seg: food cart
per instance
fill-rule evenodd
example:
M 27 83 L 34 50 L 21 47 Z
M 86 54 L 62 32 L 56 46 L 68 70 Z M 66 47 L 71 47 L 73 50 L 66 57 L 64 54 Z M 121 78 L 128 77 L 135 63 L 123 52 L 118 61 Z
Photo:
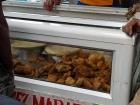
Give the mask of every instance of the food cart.
M 15 79 L 16 89 L 14 95 L 16 99 L 23 102 L 28 105 L 97 105 L 127 105 L 129 101 L 131 78 L 133 55 L 134 45 L 135 39 L 129 37 L 121 31 L 121 27 L 126 21 L 124 15 L 127 11 L 126 8 L 98 7 L 91 7 L 87 6 L 83 7 L 75 5 L 63 4 L 59 6 L 52 12 L 47 12 L 41 8 L 42 1 L 30 2 L 13 2 L 9 1 L 4 4 L 5 13 L 10 29 L 11 42 L 15 72 Z

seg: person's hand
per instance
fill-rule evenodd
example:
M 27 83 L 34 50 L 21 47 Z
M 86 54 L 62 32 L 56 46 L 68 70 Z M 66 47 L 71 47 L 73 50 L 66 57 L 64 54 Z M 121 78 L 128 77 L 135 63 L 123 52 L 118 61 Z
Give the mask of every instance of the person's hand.
M 127 23 L 127 24 L 122 27 L 122 31 L 126 33 L 130 36 L 133 36 L 135 33 L 140 32 L 140 20 L 135 18 L 130 19 Z
M 52 11 L 54 6 L 59 5 L 60 4 L 60 0 L 45 0 L 44 4 L 44 8 L 49 11 Z

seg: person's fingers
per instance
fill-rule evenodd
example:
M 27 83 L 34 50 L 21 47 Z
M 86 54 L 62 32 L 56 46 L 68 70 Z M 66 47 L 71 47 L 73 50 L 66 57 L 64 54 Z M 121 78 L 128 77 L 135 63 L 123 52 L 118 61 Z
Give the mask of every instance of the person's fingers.
M 128 28 L 126 29 L 128 33 L 129 36 L 132 36 L 133 34 L 133 27 L 132 26 L 128 26 Z
M 135 18 L 133 18 L 129 20 L 126 25 L 122 26 L 122 31 L 126 33 L 130 36 L 132 36 L 134 32 L 133 33 L 134 30 L 133 29 L 137 22 Z
M 55 4 L 55 5 L 59 5 L 60 4 L 60 0 L 54 0 Z
M 132 36 L 133 35 L 133 31 L 132 26 L 126 25 L 124 26 L 122 26 L 122 31 L 126 33 L 127 35 Z
M 46 2 L 43 3 L 43 8 L 46 9 Z
M 60 4 L 60 0 L 46 0 L 44 3 L 43 7 L 45 7 L 43 8 L 49 11 L 52 11 L 54 6 L 59 5 Z
M 123 27 L 121 28 L 124 33 L 125 31 L 125 26 L 121 26 Z
M 129 20 L 126 25 L 122 26 L 122 31 L 125 32 L 128 36 L 132 36 L 136 34 L 134 33 L 140 32 L 140 20 L 135 18 L 133 18 Z
M 126 26 L 127 25 L 123 26 L 122 27 L 122 31 L 128 34 L 128 30 Z
M 45 9 L 49 11 L 52 11 L 53 10 L 54 2 L 53 0 L 46 0 L 46 3 L 45 1 L 43 6 L 44 8 Z

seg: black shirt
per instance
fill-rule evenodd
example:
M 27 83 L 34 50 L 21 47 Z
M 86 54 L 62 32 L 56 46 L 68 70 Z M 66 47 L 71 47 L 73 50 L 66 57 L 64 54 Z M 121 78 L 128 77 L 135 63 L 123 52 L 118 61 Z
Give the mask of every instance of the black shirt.
M 0 2 L 5 1 L 7 0 L 0 0 Z

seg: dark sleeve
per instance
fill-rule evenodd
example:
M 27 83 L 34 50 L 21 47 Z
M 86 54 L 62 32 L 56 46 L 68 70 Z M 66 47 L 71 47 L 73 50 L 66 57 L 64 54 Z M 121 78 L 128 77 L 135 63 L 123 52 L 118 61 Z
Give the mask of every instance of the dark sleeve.
M 22 103 L 7 96 L 0 95 L 0 105 L 26 105 Z
M 127 8 L 131 6 L 132 5 L 133 5 L 132 1 L 134 0 L 113 0 L 113 7 L 120 7 Z
M 8 72 L 11 73 L 13 68 L 12 59 L 11 48 L 10 43 L 9 30 L 8 25 L 3 13 L 2 6 L 0 3 L 0 59 L 1 63 L 5 66 L 6 69 L 7 67 Z

